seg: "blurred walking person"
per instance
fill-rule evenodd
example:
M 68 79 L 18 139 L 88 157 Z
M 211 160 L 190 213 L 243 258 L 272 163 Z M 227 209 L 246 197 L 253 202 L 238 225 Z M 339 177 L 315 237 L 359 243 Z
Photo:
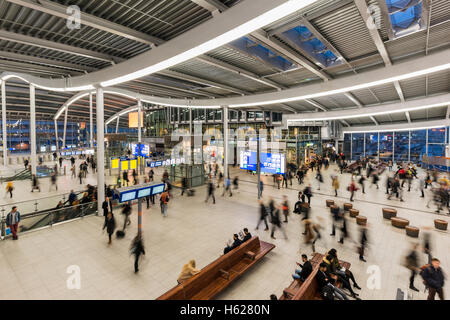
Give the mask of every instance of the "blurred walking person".
M 206 204 L 211 196 L 213 200 L 213 204 L 215 204 L 214 188 L 215 190 L 214 184 L 211 178 L 210 178 L 208 182 L 207 189 L 207 197 L 205 201 Z
M 136 274 L 139 270 L 138 266 L 139 262 L 139 257 L 140 259 L 141 254 L 145 255 L 145 251 L 141 234 L 138 234 L 133 240 L 130 249 L 131 254 L 135 256 L 134 267 L 135 272 Z
M 36 176 L 37 175 L 32 175 L 32 188 L 31 192 L 32 192 L 36 189 L 40 191 L 39 182 Z
M 359 256 L 359 260 L 365 262 L 367 261 L 364 258 L 365 248 L 368 240 L 367 235 L 367 226 L 363 226 L 361 227 L 360 242 L 360 247 L 358 248 Z
M 272 229 L 271 233 L 271 237 L 272 239 L 276 239 L 274 235 L 277 228 L 281 230 L 282 231 L 285 238 L 286 240 L 287 238 L 287 236 L 285 231 L 281 224 L 280 215 L 280 210 L 279 206 L 276 206 L 276 208 L 273 204 L 269 207 L 271 207 L 271 213 L 270 211 L 271 217 Z
M 52 172 L 51 177 L 51 182 L 49 190 L 50 192 L 53 186 L 54 186 L 57 192 L 58 188 L 57 185 L 57 177 L 56 172 Z
M 409 279 L 409 288 L 412 290 L 419 292 L 419 291 L 414 285 L 414 280 L 417 274 L 417 273 L 421 271 L 419 267 L 418 257 L 417 250 L 418 245 L 417 244 L 413 244 L 412 249 L 405 259 L 405 267 L 409 269 L 411 271 L 411 275 Z
M 116 224 L 114 216 L 111 212 L 109 212 L 106 218 L 106 220 L 103 227 L 103 231 L 106 227 L 106 229 L 108 236 L 109 239 L 108 244 L 111 244 L 112 242 L 112 236 L 116 227 Z
M 5 199 L 8 193 L 10 194 L 10 198 L 14 197 L 13 196 L 12 191 L 14 190 L 13 181 L 8 181 L 6 186 L 6 190 L 5 197 Z
M 259 226 L 263 220 L 266 227 L 264 230 L 265 231 L 267 231 L 269 228 L 267 223 L 267 219 L 266 218 L 268 214 L 266 206 L 264 204 L 263 200 L 259 200 L 260 208 L 260 216 L 255 230 L 258 230 Z

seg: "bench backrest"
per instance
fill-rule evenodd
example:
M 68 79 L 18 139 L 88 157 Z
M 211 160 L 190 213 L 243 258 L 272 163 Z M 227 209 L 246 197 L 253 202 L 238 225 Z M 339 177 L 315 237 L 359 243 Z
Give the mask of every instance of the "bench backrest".
M 221 270 L 227 271 L 236 263 L 244 258 L 245 252 L 255 250 L 255 248 L 259 248 L 259 237 L 252 237 L 252 238 L 208 265 L 201 269 L 201 272 L 182 284 L 185 299 L 189 299 L 213 281 L 222 275 Z

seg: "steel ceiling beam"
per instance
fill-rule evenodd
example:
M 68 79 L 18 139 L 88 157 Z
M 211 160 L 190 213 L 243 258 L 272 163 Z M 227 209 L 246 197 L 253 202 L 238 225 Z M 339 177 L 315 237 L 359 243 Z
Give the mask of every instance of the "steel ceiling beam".
M 259 30 L 250 34 L 250 37 L 255 39 L 263 43 L 268 46 L 273 50 L 279 53 L 287 58 L 292 61 L 300 65 L 316 75 L 325 81 L 331 80 L 331 77 L 321 70 L 315 65 L 311 62 L 303 57 L 300 56 L 291 49 L 284 44 L 277 40 L 273 38 L 268 38 L 265 32 Z
M 158 45 L 164 42 L 164 41 L 158 38 L 135 30 L 95 16 L 82 12 L 80 14 L 80 23 L 87 26 L 114 34 L 125 38 L 149 45 L 157 44 Z M 66 20 L 72 16 L 66 13 L 67 6 L 59 4 L 46 0 L 40 0 L 36 2 L 28 0 L 5 0 L 8 2 L 13 3 L 28 8 L 49 14 Z
M 349 92 L 343 94 L 350 100 L 359 108 L 363 108 L 364 106 L 354 95 Z
M 406 110 L 405 115 L 407 119 L 408 123 L 411 123 L 411 119 L 409 111 L 407 111 Z
M 170 70 L 165 70 L 158 73 L 159 74 L 191 82 L 216 88 L 217 88 L 229 91 L 235 93 L 243 95 L 248 94 L 246 91 L 230 86 L 216 82 L 197 77 L 182 73 Z
M 67 62 L 60 61 L 44 58 L 16 53 L 5 51 L 0 51 L 0 58 L 6 58 L 20 61 L 25 62 L 31 62 L 51 67 L 55 67 L 74 71 L 83 72 L 90 72 L 98 69 L 90 67 L 76 64 Z
M 278 84 L 271 80 L 262 77 L 254 73 L 244 69 L 229 64 L 225 62 L 207 55 L 203 55 L 196 58 L 199 60 L 206 63 L 223 69 L 240 75 L 261 83 L 274 88 L 278 90 L 285 89 L 286 87 Z
M 217 0 L 191 0 L 192 2 L 197 4 L 198 5 L 211 12 L 214 12 L 218 10 L 222 12 L 228 9 L 228 6 Z
M 46 40 L 35 37 L 28 36 L 4 30 L 0 30 L 0 39 L 22 44 L 34 46 L 66 53 L 81 56 L 87 58 L 103 61 L 114 64 L 117 62 L 124 60 L 109 55 L 93 51 L 72 46 L 64 44 Z
M 317 108 L 323 111 L 328 111 L 328 109 L 322 105 L 311 99 L 306 99 L 305 101 Z

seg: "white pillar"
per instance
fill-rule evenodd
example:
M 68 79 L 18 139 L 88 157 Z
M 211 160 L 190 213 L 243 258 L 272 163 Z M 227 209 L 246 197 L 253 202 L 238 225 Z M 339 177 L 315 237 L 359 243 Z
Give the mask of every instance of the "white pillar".
M 55 134 L 56 148 L 56 152 L 60 151 L 59 150 L 58 143 L 58 128 L 57 119 L 54 119 L 55 130 Z
M 68 110 L 68 106 L 66 106 L 64 118 L 64 122 L 63 137 L 62 149 L 64 149 L 66 146 L 66 132 L 67 124 Z
M 7 166 L 7 134 L 6 113 L 6 82 L 2 81 L 1 85 L 2 105 L 2 125 L 3 145 L 3 162 L 4 166 Z
M 141 99 L 138 99 L 138 142 L 140 143 L 142 142 L 141 138 L 142 139 L 141 133 L 142 129 L 141 117 L 142 113 L 142 104 Z
M 117 116 L 116 126 L 116 130 L 115 132 L 117 135 L 119 128 L 119 124 L 120 118 L 121 117 Z
M 228 106 L 224 106 L 222 111 L 223 115 L 223 125 L 224 145 L 224 179 L 228 179 L 228 163 L 229 143 L 228 139 L 229 141 L 228 118 Z
M 36 153 L 37 146 L 36 145 L 36 130 L 35 99 L 35 88 L 33 84 L 30 84 L 30 142 L 31 158 L 32 174 L 36 174 L 37 168 L 36 169 L 37 164 Z
M 98 210 L 97 214 L 101 214 L 102 210 L 102 205 L 105 199 L 104 176 L 104 166 L 105 162 L 104 157 L 104 131 L 100 129 L 104 127 L 104 93 L 102 88 L 98 88 L 96 94 L 96 112 L 97 134 L 97 179 L 98 201 Z
M 138 157 L 138 161 L 139 163 L 142 159 L 141 156 L 141 152 L 142 134 L 142 123 L 141 119 L 142 111 L 142 103 L 140 98 L 138 98 L 138 144 L 139 150 Z M 142 165 L 141 162 L 138 166 L 138 171 L 141 175 L 142 173 Z
M 90 93 L 89 96 L 89 100 L 90 124 L 90 146 L 92 149 L 94 145 L 93 142 L 93 106 L 92 93 Z

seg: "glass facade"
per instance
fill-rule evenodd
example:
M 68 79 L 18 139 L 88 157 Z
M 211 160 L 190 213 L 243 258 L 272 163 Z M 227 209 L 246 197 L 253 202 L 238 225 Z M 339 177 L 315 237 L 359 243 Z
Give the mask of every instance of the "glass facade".
M 372 133 L 368 132 L 370 133 L 365 133 L 365 156 L 372 157 L 378 157 L 378 138 L 379 134 L 376 132 Z
M 383 161 L 405 161 L 420 162 L 423 155 L 434 156 L 445 156 L 445 143 L 449 141 L 449 127 L 443 127 L 441 128 L 433 128 L 421 130 L 406 130 L 381 132 L 347 133 L 344 134 L 344 154 L 349 159 L 356 160 L 365 157 L 378 158 Z

